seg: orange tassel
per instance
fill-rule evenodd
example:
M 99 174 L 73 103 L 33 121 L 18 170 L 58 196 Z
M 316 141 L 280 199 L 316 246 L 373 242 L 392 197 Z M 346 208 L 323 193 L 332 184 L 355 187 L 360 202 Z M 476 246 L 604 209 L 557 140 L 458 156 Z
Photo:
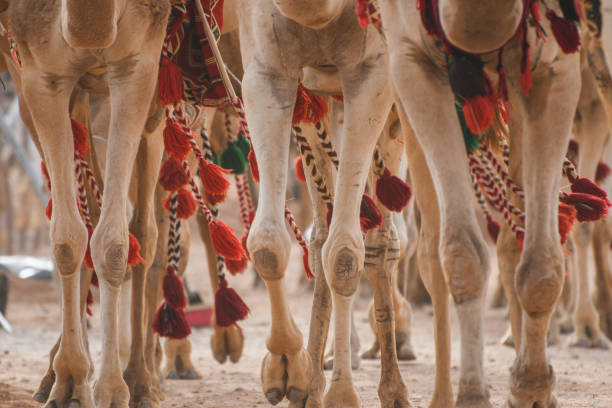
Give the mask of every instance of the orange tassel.
M 319 96 L 311 92 L 300 83 L 298 86 L 295 106 L 292 119 L 292 123 L 296 125 L 302 122 L 309 123 L 315 123 L 321 121 L 328 112 L 328 106 L 325 100 Z
M 303 248 L 303 255 L 302 259 L 305 273 L 307 278 L 311 280 L 315 278 L 309 266 L 309 253 L 307 248 Z
M 200 176 L 205 192 L 216 194 L 226 194 L 230 185 L 229 181 L 225 178 L 224 174 L 229 174 L 231 170 L 227 170 L 213 163 L 211 163 L 205 160 L 200 160 Z
M 250 259 L 250 255 L 248 251 L 247 244 L 248 235 L 248 231 L 242 236 L 241 241 L 241 245 L 245 254 L 246 254 L 247 258 Z
M 225 259 L 225 265 L 230 274 L 234 276 L 245 271 L 248 265 L 249 260 L 246 254 L 243 254 L 242 259 L 238 260 Z
M 248 155 L 249 162 L 252 176 L 254 180 L 255 180 L 258 184 L 260 180 L 259 175 L 258 166 L 255 154 L 252 147 Z
M 51 220 L 52 214 L 52 198 L 49 198 L 47 205 L 45 209 L 45 214 L 47 219 L 50 220 Z
M 180 188 L 177 192 L 177 217 L 183 219 L 188 219 L 194 214 L 197 209 L 197 204 L 190 191 L 189 191 L 184 188 Z M 169 193 L 167 197 L 164 202 L 163 207 L 168 211 L 170 211 L 171 198 L 173 193 Z
M 164 147 L 167 154 L 179 161 L 184 160 L 191 151 L 192 149 L 187 136 L 179 124 L 168 119 L 165 127 L 163 131 L 163 135 Z
M 566 244 L 569 238 L 570 233 L 574 224 L 576 220 L 577 212 L 575 208 L 569 205 L 563 203 L 559 203 L 558 212 L 558 227 L 562 245 Z
M 235 235 L 231 228 L 226 224 L 219 220 L 215 221 L 212 221 L 209 225 L 214 248 L 217 254 L 226 258 L 226 259 L 239 260 L 241 259 L 244 253 L 241 243 Z
M 234 289 L 228 287 L 228 284 L 225 278 L 221 275 L 218 288 L 215 294 L 215 314 L 217 326 L 224 327 L 228 327 L 234 325 L 237 321 L 245 319 L 250 311 L 248 307 Z
M 186 185 L 189 181 L 187 176 L 184 171 L 181 165 L 176 159 L 169 157 L 162 165 L 160 171 L 159 180 L 160 184 L 165 190 L 170 191 L 175 191 Z
M 306 182 L 306 178 L 303 165 L 303 161 L 301 156 L 297 156 L 294 163 L 296 179 L 301 182 L 304 183 Z
M 84 158 L 90 150 L 89 143 L 89 138 L 88 129 L 84 125 L 73 119 L 71 119 L 71 125 L 73 136 L 74 144 L 74 148 L 76 152 L 80 157 Z
M 224 193 L 220 194 L 211 193 L 204 191 L 204 197 L 207 203 L 213 205 L 220 203 L 221 203 L 225 200 L 226 196 Z
M 129 233 L 129 243 L 128 260 L 127 262 L 129 266 L 133 266 L 139 263 L 145 263 L 145 260 L 141 257 L 140 252 L 141 247 L 136 237 L 131 233 Z
M 159 99 L 163 105 L 179 103 L 182 99 L 184 91 L 183 90 L 183 86 L 182 73 L 180 67 L 172 61 L 167 56 L 161 57 L 161 59 L 158 77 L 158 93 Z
M 494 111 L 490 97 L 478 95 L 473 98 L 464 102 L 463 107 L 464 117 L 468 127 L 473 134 L 478 135 L 482 133 L 486 130 L 493 124 L 494 116 Z

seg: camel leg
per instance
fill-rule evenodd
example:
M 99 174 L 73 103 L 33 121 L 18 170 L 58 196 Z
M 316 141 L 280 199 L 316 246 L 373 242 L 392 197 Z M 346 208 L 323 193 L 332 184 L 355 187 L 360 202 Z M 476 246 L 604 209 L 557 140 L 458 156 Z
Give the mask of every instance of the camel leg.
M 596 274 L 596 290 L 593 296 L 600 320 L 599 322 L 601 331 L 612 341 L 612 272 L 610 268 L 609 252 L 610 250 L 610 235 L 607 229 L 606 221 L 600 221 L 595 226 L 595 230 L 593 236 L 593 246 L 595 258 Z
M 336 194 L 334 198 L 334 211 L 327 239 L 323 247 L 323 264 L 326 277 L 332 290 L 332 299 L 334 322 L 334 365 L 332 381 L 325 397 L 325 407 L 350 406 L 357 406 L 361 403 L 353 385 L 351 372 L 350 321 L 350 312 L 352 301 L 358 287 L 361 271 L 365 258 L 365 249 L 359 222 L 360 201 L 363 194 L 376 141 L 382 130 L 391 107 L 392 100 L 385 63 L 378 65 L 365 67 L 361 65 L 351 70 L 340 70 L 345 100 L 349 102 L 344 105 L 344 124 L 342 131 L 340 155 L 341 159 L 336 180 Z M 394 394 L 389 396 L 402 406 L 407 403 L 405 386 L 400 381 Z M 391 336 L 394 341 L 394 332 Z
M 126 281 L 121 284 L 119 299 L 119 310 L 125 311 L 119 315 L 119 352 L 122 371 L 125 370 L 129 362 L 131 345 L 131 332 L 130 315 L 126 311 L 131 310 L 131 281 Z
M 244 336 L 240 328 L 236 325 L 228 327 L 221 327 L 216 325 L 213 313 L 213 333 L 211 336 L 211 348 L 213 356 L 218 362 L 222 364 L 229 358 L 232 363 L 237 363 L 242 355 L 244 344 Z M 207 263 L 212 292 L 215 293 L 218 286 L 218 273 L 217 258 L 211 238 L 208 223 L 204 214 L 200 210 L 197 213 L 197 222 L 200 235 L 206 250 Z
M 146 294 L 145 290 L 148 271 L 153 263 L 157 244 L 158 231 L 154 214 L 154 201 L 155 192 L 163 150 L 161 142 L 161 133 L 162 127 L 158 124 L 157 128 L 151 133 L 145 132 L 139 146 L 132 178 L 135 183 L 134 211 L 130 224 L 130 230 L 139 241 L 141 245 L 141 254 L 145 260 L 145 264 L 138 264 L 132 267 L 132 298 L 131 317 L 132 337 L 129 362 L 123 374 L 130 390 L 131 403 L 137 406 L 146 404 L 155 399 L 152 395 L 152 373 L 145 360 L 145 332 L 152 330 L 150 326 L 145 326 L 145 302 Z
M 139 51 L 139 58 L 130 65 L 129 71 L 125 72 L 125 50 L 115 54 L 114 47 L 106 50 L 109 69 L 109 81 L 111 108 L 111 119 L 109 136 L 107 144 L 107 163 L 104 186 L 112 186 L 105 190 L 99 224 L 91 239 L 92 257 L 100 279 L 103 335 L 102 367 L 95 391 L 97 407 L 126 406 L 130 401 L 133 406 L 151 405 L 155 403 L 150 398 L 151 376 L 144 363 L 144 288 L 147 268 L 153 261 L 155 240 L 146 240 L 147 235 L 156 239 L 155 223 L 152 216 L 153 194 L 160 155 L 154 160 L 154 149 L 161 144 L 158 131 L 142 137 L 157 77 L 158 57 L 154 52 L 146 53 L 146 48 L 161 44 L 161 38 L 153 38 L 148 45 L 135 41 L 132 46 L 143 46 L 145 50 Z M 130 385 L 131 396 L 121 373 L 118 350 L 117 307 L 119 288 L 125 277 L 128 252 L 128 227 L 126 217 L 129 183 L 139 146 L 147 158 L 146 168 L 140 169 L 141 163 L 137 163 L 136 169 L 143 176 L 139 183 L 138 194 L 143 198 L 136 209 L 131 227 L 143 245 L 142 253 L 148 260 L 145 265 L 140 264 L 133 268 L 132 285 L 132 339 L 130 361 L 125 372 L 125 378 Z
M 520 338 L 514 333 L 519 352 L 511 371 L 511 382 L 509 404 L 513 408 L 556 407 L 556 400 L 552 394 L 555 383 L 555 376 L 552 367 L 548 362 L 546 348 L 549 322 L 561 292 L 565 269 L 562 249 L 559 240 L 557 211 L 560 177 L 559 167 L 565 154 L 573 116 L 577 102 L 580 83 L 575 66 L 577 59 L 566 58 L 555 65 L 555 76 L 547 76 L 535 79 L 529 97 L 523 101 L 514 100 L 515 109 L 510 129 L 513 142 L 521 148 L 522 184 L 525 190 L 526 229 L 523 250 L 514 278 L 514 286 L 523 311 Z
M 477 221 L 474 206 L 460 203 L 473 203 L 473 195 L 465 151 L 465 147 L 455 110 L 451 91 L 438 72 L 431 70 L 429 65 L 423 66 L 406 54 L 393 54 L 391 58 L 391 75 L 398 91 L 404 118 L 402 123 L 408 129 L 408 119 L 413 128 L 419 143 L 410 138 L 407 144 L 408 156 L 420 145 L 423 150 L 438 200 L 440 213 L 439 232 L 432 232 L 418 241 L 428 248 L 426 254 L 432 258 L 431 250 L 438 244 L 434 241 L 439 234 L 439 255 L 444 275 L 455 304 L 461 332 L 461 364 L 457 406 L 489 407 L 488 390 L 484 376 L 483 355 L 482 306 L 485 293 L 489 261 L 488 250 Z M 440 383 L 436 382 L 440 394 L 435 394 L 430 406 L 451 406 L 452 393 L 450 389 L 449 373 L 440 374 Z M 444 353 L 436 358 L 447 359 L 448 329 L 441 327 L 448 324 L 446 307 L 442 306 L 440 319 L 436 316 L 436 328 L 443 329 L 435 340 L 441 342 L 439 351 Z M 424 213 L 431 205 L 431 201 L 420 201 L 417 194 L 418 206 L 422 213 L 422 228 L 428 222 L 436 222 L 436 217 L 430 215 L 427 222 Z M 438 116 L 446 120 L 430 121 L 430 111 L 435 106 Z M 440 287 L 440 292 L 430 291 L 432 297 L 447 297 Z M 416 186 L 413 174 L 414 165 L 410 164 L 411 177 Z M 440 368 L 447 370 L 449 361 L 445 361 Z M 433 276 L 434 285 L 439 280 Z
M 48 398 L 48 406 L 65 406 L 73 402 L 84 408 L 93 408 L 93 402 L 88 379 L 89 371 L 89 361 L 84 348 L 81 317 L 80 286 L 81 277 L 80 266 L 87 246 L 87 232 L 79 214 L 76 204 L 73 141 L 68 113 L 69 97 L 75 81 L 67 79 L 56 89 L 51 90 L 50 86 L 41 72 L 24 70 L 22 88 L 24 97 L 31 112 L 51 179 L 51 194 L 54 206 L 50 229 L 53 254 L 61 280 L 62 290 L 62 327 L 61 338 L 53 364 L 55 375 L 55 381 Z
M 384 210 L 385 216 L 382 226 L 367 235 L 365 245 L 366 252 L 365 273 L 367 278 L 371 283 L 374 289 L 374 299 L 376 327 L 375 326 L 381 353 L 381 377 L 378 392 L 382 408 L 392 408 L 400 406 L 408 407 L 407 392 L 399 371 L 397 356 L 395 336 L 395 316 L 391 275 L 396 272 L 399 259 L 400 248 L 398 236 L 388 211 Z

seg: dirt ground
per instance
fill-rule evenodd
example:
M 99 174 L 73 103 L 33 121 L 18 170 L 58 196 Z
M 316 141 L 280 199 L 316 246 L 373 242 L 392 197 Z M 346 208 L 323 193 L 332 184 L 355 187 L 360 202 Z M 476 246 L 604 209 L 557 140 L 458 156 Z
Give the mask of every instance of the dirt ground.
M 251 316 L 241 324 L 246 338 L 243 356 L 239 363 L 220 365 L 212 358 L 209 345 L 211 328 L 195 329 L 191 337 L 193 345 L 193 361 L 204 378 L 200 380 L 167 380 L 165 384 L 166 398 L 161 407 L 264 407 L 269 405 L 263 396 L 259 378 L 261 361 L 266 352 L 265 344 L 269 323 L 268 298 L 264 287 L 253 289 L 253 271 L 232 279 L 232 285 L 238 289 L 251 308 Z M 0 408 L 39 407 L 31 398 L 47 366 L 48 352 L 58 336 L 60 324 L 60 311 L 57 292 L 52 283 L 11 279 L 12 287 L 7 315 L 15 330 L 11 335 L 0 331 Z M 550 348 L 550 356 L 558 377 L 556 394 L 562 407 L 612 407 L 612 351 L 572 349 L 563 344 Z M 414 310 L 412 339 L 417 357 L 417 361 L 400 363 L 401 372 L 409 391 L 411 405 L 415 407 L 426 407 L 432 395 L 434 371 L 434 350 L 431 306 Z M 485 324 L 485 367 L 494 406 L 503 407 L 508 391 L 509 368 L 513 360 L 513 350 L 498 343 L 508 325 L 504 310 L 487 309 Z M 295 319 L 303 333 L 307 333 L 310 314 L 311 290 L 298 284 L 301 272 L 299 252 L 296 247 L 287 280 L 288 296 Z M 380 365 L 378 361 L 362 361 L 361 367 L 354 373 L 354 379 L 364 407 L 379 407 L 377 392 Z M 203 252 L 195 241 L 188 273 L 191 286 L 201 292 L 205 302 L 210 304 L 212 297 L 207 283 Z M 362 351 L 369 345 L 373 337 L 368 325 L 366 312 L 369 300 L 361 298 L 356 301 L 356 323 L 361 339 Z M 89 334 L 94 361 L 99 366 L 101 344 L 99 314 L 96 304 Z M 453 315 L 452 375 L 455 391 L 459 373 L 459 332 Z M 285 400 L 279 406 L 288 405 Z

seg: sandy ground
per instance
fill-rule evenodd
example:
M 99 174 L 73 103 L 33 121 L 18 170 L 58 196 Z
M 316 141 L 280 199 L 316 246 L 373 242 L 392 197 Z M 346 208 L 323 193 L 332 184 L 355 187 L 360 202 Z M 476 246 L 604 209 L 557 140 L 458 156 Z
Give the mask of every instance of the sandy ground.
M 204 378 L 200 380 L 169 380 L 165 382 L 166 398 L 161 407 L 262 407 L 269 406 L 262 393 L 259 377 L 261 361 L 266 352 L 265 344 L 269 323 L 268 298 L 264 288 L 252 289 L 253 273 L 249 272 L 242 276 L 232 279 L 232 283 L 241 293 L 251 308 L 251 315 L 242 325 L 246 339 L 244 354 L 239 363 L 220 365 L 213 359 L 210 350 L 211 328 L 195 329 L 191 338 L 193 345 L 193 361 Z M 14 332 L 9 334 L 0 331 L 0 408 L 39 407 L 30 398 L 47 367 L 48 352 L 55 341 L 60 328 L 60 313 L 56 288 L 49 282 L 19 281 L 13 279 L 8 316 L 14 327 Z M 556 394 L 562 407 L 612 407 L 612 351 L 571 349 L 563 344 L 550 348 L 550 356 L 558 377 Z M 434 359 L 432 312 L 430 306 L 414 310 L 413 327 L 413 343 L 418 360 L 399 364 L 409 392 L 411 404 L 415 407 L 426 407 L 433 391 Z M 485 324 L 485 367 L 494 406 L 503 406 L 508 390 L 509 368 L 513 359 L 513 350 L 498 343 L 506 328 L 505 311 L 487 308 Z M 310 290 L 299 285 L 300 274 L 299 253 L 296 247 L 287 280 L 288 295 L 296 321 L 303 333 L 307 333 L 312 295 Z M 378 361 L 362 361 L 361 367 L 354 373 L 354 379 L 364 407 L 379 407 L 377 392 L 380 365 Z M 206 303 L 210 304 L 212 298 L 207 282 L 203 252 L 195 240 L 188 274 L 192 286 L 201 292 Z M 356 324 L 361 337 L 362 351 L 369 345 L 373 337 L 368 325 L 366 312 L 369 300 L 361 298 L 356 301 Z M 99 312 L 96 304 L 90 330 L 91 348 L 95 363 L 99 366 L 100 352 L 100 331 Z M 459 339 L 455 316 L 453 316 L 452 375 L 455 391 L 459 373 Z M 288 405 L 285 400 L 279 406 Z

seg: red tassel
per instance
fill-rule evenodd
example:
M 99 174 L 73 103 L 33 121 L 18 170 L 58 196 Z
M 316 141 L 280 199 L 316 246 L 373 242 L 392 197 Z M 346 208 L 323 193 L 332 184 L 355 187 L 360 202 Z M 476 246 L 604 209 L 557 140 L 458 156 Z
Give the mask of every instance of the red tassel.
M 213 205 L 215 205 L 224 201 L 226 197 L 226 194 L 221 194 L 211 193 L 204 191 L 204 196 L 206 203 Z
M 487 96 L 476 95 L 475 97 L 465 101 L 463 105 L 463 110 L 466 123 L 472 133 L 478 136 L 492 125 L 494 118 L 494 109 L 490 98 Z
M 487 230 L 490 236 L 495 243 L 497 243 L 498 236 L 500 231 L 500 224 L 489 215 L 487 215 Z
M 255 180 L 258 184 L 260 180 L 259 175 L 258 166 L 255 154 L 252 147 L 248 155 L 249 162 L 252 176 L 254 180 Z
M 606 163 L 600 162 L 599 162 L 597 167 L 595 181 L 599 184 L 600 184 L 605 181 L 605 180 L 610 174 L 612 170 Z
M 163 131 L 163 137 L 164 147 L 167 154 L 179 161 L 184 160 L 191 151 L 192 149 L 188 138 L 180 125 L 172 120 L 166 120 L 166 125 Z
M 88 240 L 86 252 L 84 258 L 84 263 L 88 269 L 94 269 L 93 261 L 91 255 L 91 250 L 90 243 L 93 232 L 93 228 L 89 227 L 91 228 L 88 228 Z
M 382 223 L 382 215 L 372 197 L 367 194 L 363 194 L 361 203 L 360 212 L 360 222 L 361 228 L 364 233 L 369 231 L 381 225 Z
M 97 275 L 95 271 L 93 271 L 90 283 L 92 283 L 90 284 L 96 287 L 99 287 L 99 284 Z
M 189 191 L 184 188 L 180 188 L 177 192 L 177 217 L 183 219 L 187 219 L 191 217 L 195 212 L 197 208 L 197 204 L 190 191 Z M 173 193 L 169 193 L 167 197 L 164 202 L 163 207 L 168 211 L 170 211 L 171 199 Z
M 163 293 L 165 301 L 174 309 L 182 309 L 186 307 L 187 302 L 182 281 L 176 273 L 173 266 L 168 266 L 163 281 Z
M 573 206 L 577 210 L 577 214 L 576 218 L 581 222 L 590 221 L 598 221 L 607 215 L 608 211 L 608 204 L 601 198 L 589 194 L 579 193 L 572 193 L 570 194 L 564 193 L 561 199 L 563 203 Z
M 327 209 L 326 218 L 327 227 L 329 228 L 330 225 L 332 220 L 333 212 L 333 207 L 332 205 L 328 205 Z
M 560 18 L 553 10 L 549 9 L 546 13 L 546 17 L 550 20 L 553 33 L 557 42 L 564 53 L 569 54 L 578 51 L 581 44 L 580 34 L 577 26 L 575 22 L 565 18 Z
M 231 170 L 227 170 L 215 164 L 202 159 L 200 162 L 200 177 L 205 191 L 211 193 L 218 195 L 225 195 L 230 185 L 229 181 L 225 178 L 224 174 L 229 174 Z
M 226 224 L 218 220 L 210 223 L 210 229 L 213 245 L 217 254 L 226 258 L 226 259 L 239 260 L 243 257 L 244 251 L 241 243 L 235 235 L 231 228 Z
M 145 263 L 145 260 L 141 257 L 140 252 L 141 247 L 136 237 L 131 233 L 129 233 L 129 243 L 128 260 L 127 262 L 130 267 L 139 263 Z
M 309 123 L 315 123 L 321 121 L 328 112 L 328 106 L 325 100 L 319 96 L 316 95 L 311 92 L 300 83 L 298 87 L 296 101 L 293 114 L 292 123 L 296 125 L 302 122 Z
M 400 212 L 408 203 L 412 194 L 410 186 L 398 177 L 391 174 L 391 173 L 386 167 L 383 174 L 376 182 L 376 195 L 381 204 L 390 210 L 396 212 Z
M 564 245 L 567 243 L 571 231 L 576 219 L 577 212 L 575 208 L 569 205 L 563 203 L 559 203 L 558 212 L 559 232 L 561 239 L 561 244 Z
M 250 311 L 248 307 L 234 289 L 228 287 L 226 279 L 222 276 L 220 279 L 218 288 L 215 294 L 215 314 L 217 326 L 224 327 L 230 327 L 238 321 L 245 319 Z
M 518 245 L 521 251 L 523 250 L 524 242 L 524 231 L 519 231 L 516 233 L 517 237 Z
M 297 156 L 294 163 L 296 179 L 301 182 L 304 183 L 306 182 L 306 178 L 303 165 L 303 161 L 301 156 Z
M 47 205 L 45 209 L 45 215 L 48 220 L 51 220 L 52 214 L 52 198 L 50 197 L 48 201 Z
M 610 205 L 609 200 L 608 202 L 607 192 L 600 187 L 588 178 L 582 177 L 578 177 L 571 182 L 571 191 L 574 193 L 582 193 L 592 195 L 598 197 L 602 199 Z
M 92 313 L 91 306 L 93 305 L 94 301 L 93 292 L 92 294 L 91 288 L 88 292 L 86 302 L 86 312 L 89 316 L 93 316 L 93 311 Z
M 369 0 L 356 0 L 356 11 L 358 18 L 359 23 L 361 27 L 365 29 L 369 25 L 370 19 L 368 14 Z
M 41 168 L 41 172 L 43 176 L 46 180 L 48 182 L 50 182 L 50 177 L 48 172 L 44 163 L 45 162 L 41 160 L 41 164 L 40 162 Z
M 422 24 L 426 31 L 430 35 L 437 34 L 438 30 L 438 26 L 434 8 L 438 4 L 432 1 L 428 0 L 417 0 L 417 8 L 420 12 Z
M 305 273 L 307 278 L 311 280 L 315 278 L 309 266 L 309 253 L 307 248 L 303 248 L 303 255 L 302 259 Z
M 152 329 L 161 336 L 176 339 L 183 339 L 192 333 L 182 309 L 177 310 L 173 308 L 165 302 L 164 302 L 155 315 L 152 324 Z
M 158 77 L 158 93 L 159 99 L 163 105 L 179 103 L 182 99 L 183 95 L 183 86 L 182 73 L 180 67 L 172 61 L 165 55 L 161 60 Z
M 84 158 L 90 150 L 89 143 L 89 138 L 88 129 L 84 125 L 73 119 L 71 119 L 71 126 L 73 135 L 74 145 L 75 150 L 79 156 Z
M 234 276 L 245 271 L 248 265 L 249 259 L 245 252 L 240 260 L 225 259 L 225 265 L 230 274 Z
M 159 181 L 161 185 L 165 190 L 170 191 L 175 191 L 186 185 L 189 182 L 188 178 L 183 169 L 180 162 L 170 156 L 162 165 L 160 170 Z

